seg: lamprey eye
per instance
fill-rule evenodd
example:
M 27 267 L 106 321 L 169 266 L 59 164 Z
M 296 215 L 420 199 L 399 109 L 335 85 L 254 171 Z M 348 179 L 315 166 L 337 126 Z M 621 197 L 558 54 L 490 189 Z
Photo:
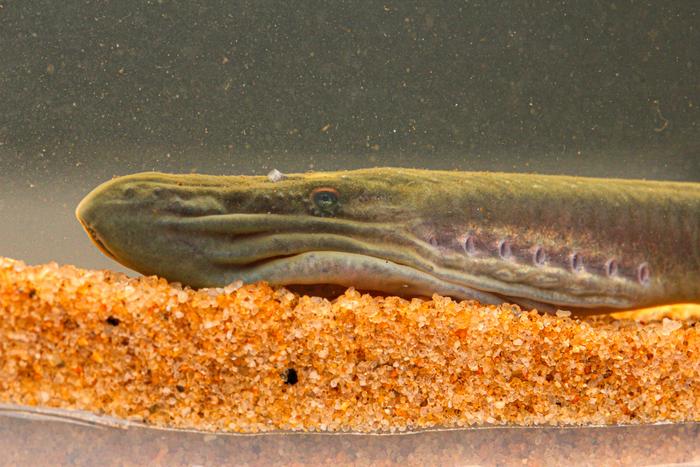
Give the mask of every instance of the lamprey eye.
M 339 192 L 333 188 L 326 187 L 315 188 L 311 193 L 311 199 L 315 206 L 317 215 L 326 216 L 332 216 L 337 212 L 339 205 Z

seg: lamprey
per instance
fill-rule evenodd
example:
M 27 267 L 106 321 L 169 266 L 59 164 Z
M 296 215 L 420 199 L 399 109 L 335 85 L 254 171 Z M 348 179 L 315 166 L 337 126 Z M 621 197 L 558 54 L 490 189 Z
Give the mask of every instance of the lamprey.
M 143 274 L 154 274 L 195 287 L 223 286 L 239 279 L 245 282 L 266 281 L 275 285 L 331 284 L 406 296 L 440 294 L 494 305 L 505 301 L 549 312 L 558 308 L 595 313 L 682 302 L 700 302 L 700 184 L 524 174 L 453 172 L 387 168 L 265 176 L 220 176 L 143 173 L 116 178 L 97 187 L 78 206 L 76 215 L 95 244 L 109 257 Z

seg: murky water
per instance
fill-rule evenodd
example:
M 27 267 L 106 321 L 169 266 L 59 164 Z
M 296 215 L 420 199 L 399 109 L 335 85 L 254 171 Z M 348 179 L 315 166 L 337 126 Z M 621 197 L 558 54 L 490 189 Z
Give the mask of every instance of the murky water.
M 0 254 L 36 264 L 52 260 L 87 267 L 122 269 L 95 250 L 73 216 L 75 205 L 91 188 L 114 175 L 149 170 L 222 174 L 265 173 L 274 167 L 284 172 L 381 166 L 510 171 L 700 181 L 700 107 L 698 62 L 700 34 L 693 2 L 569 4 L 548 1 L 536 6 L 510 2 L 395 2 L 360 5 L 349 2 L 312 3 L 135 1 L 104 2 L 38 0 L 0 3 L 0 215 Z M 671 439 L 676 427 L 657 427 L 659 444 Z M 349 437 L 337 449 L 357 450 L 361 438 Z M 276 444 L 280 438 L 270 437 L 256 443 Z M 698 459 L 695 451 L 677 462 Z M 688 436 L 697 441 L 697 429 Z

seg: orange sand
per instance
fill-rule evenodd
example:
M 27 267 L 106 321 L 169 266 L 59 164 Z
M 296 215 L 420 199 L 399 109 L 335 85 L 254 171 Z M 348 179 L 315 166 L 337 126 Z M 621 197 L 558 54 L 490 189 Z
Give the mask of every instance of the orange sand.
M 430 300 L 373 297 L 350 290 L 334 301 L 299 295 L 260 284 L 194 291 L 155 277 L 131 278 L 106 271 L 90 271 L 53 264 L 33 267 L 0 256 L 0 402 L 88 410 L 160 426 L 222 431 L 317 430 L 394 431 L 479 424 L 610 424 L 700 420 L 700 337 L 695 314 L 681 320 L 655 315 L 647 322 L 609 317 L 574 319 L 520 311 L 516 306 L 487 306 L 435 296 Z

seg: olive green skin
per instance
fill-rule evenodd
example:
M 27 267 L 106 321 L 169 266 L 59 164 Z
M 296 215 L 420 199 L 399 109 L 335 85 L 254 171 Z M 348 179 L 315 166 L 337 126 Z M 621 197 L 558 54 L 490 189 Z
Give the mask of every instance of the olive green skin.
M 92 239 L 105 254 L 132 269 L 196 287 L 222 286 L 239 279 L 245 282 L 267 281 L 275 285 L 310 284 L 333 284 L 402 295 L 429 295 L 435 293 L 487 303 L 511 302 L 543 310 L 568 309 L 595 313 L 682 302 L 700 302 L 700 184 L 522 174 L 453 172 L 387 168 L 285 175 L 281 180 L 262 176 L 220 176 L 143 173 L 116 178 L 97 187 L 78 206 L 76 215 Z

